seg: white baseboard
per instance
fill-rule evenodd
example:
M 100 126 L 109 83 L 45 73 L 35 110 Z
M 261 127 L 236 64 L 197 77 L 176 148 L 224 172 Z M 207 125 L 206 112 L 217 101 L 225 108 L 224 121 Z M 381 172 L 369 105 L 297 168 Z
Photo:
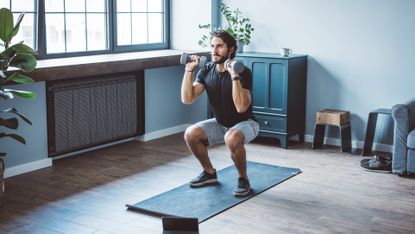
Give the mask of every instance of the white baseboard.
M 145 134 L 137 137 L 135 139 L 139 141 L 144 142 L 159 138 L 171 135 L 185 131 L 187 127 L 188 127 L 192 124 L 185 124 L 181 125 L 169 128 L 156 131 L 148 133 Z
M 8 168 L 5 169 L 5 172 L 4 177 L 6 178 L 14 176 L 25 173 L 44 168 L 52 166 L 52 160 L 51 158 L 47 158 L 45 159 L 44 159 L 28 163 L 12 167 Z
M 392 145 L 375 143 L 373 145 L 373 150 L 385 152 L 392 153 Z M 325 137 L 324 140 L 324 144 L 336 146 L 341 146 L 341 139 L 339 138 L 333 138 Z M 352 143 L 352 148 L 356 148 L 363 149 L 364 142 L 363 141 L 359 141 L 353 140 Z M 313 135 L 305 135 L 305 141 L 308 142 L 313 143 L 314 137 Z

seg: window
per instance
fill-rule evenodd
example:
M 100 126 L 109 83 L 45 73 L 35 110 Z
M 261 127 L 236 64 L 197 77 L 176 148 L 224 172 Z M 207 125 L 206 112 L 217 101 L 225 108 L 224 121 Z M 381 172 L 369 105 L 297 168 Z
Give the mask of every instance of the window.
M 7 8 L 11 10 L 13 14 L 14 22 L 15 23 L 21 13 L 25 12 L 24 20 L 22 22 L 18 34 L 13 38 L 12 45 L 22 41 L 33 48 L 37 49 L 36 36 L 37 27 L 36 26 L 37 20 L 36 22 L 37 10 L 37 0 L 0 0 L 0 8 Z
M 25 12 L 25 16 L 18 34 L 13 40 L 13 44 L 23 40 L 26 44 L 37 49 L 41 58 L 56 57 L 62 57 L 130 51 L 136 51 L 154 49 L 163 49 L 168 48 L 168 0 L 0 0 L 0 7 L 6 7 L 12 10 L 16 19 L 21 12 Z
M 166 43 L 166 34 L 165 36 L 166 28 L 165 1 L 161 0 L 116 0 L 116 22 L 117 36 L 115 39 L 117 48 L 121 48 L 124 46 L 129 46 L 134 45 L 136 47 L 140 45 L 162 45 Z
M 107 34 L 108 28 L 108 21 L 106 0 L 45 0 L 45 20 L 46 42 L 46 54 L 73 52 L 87 51 L 106 50 L 108 49 L 108 38 Z

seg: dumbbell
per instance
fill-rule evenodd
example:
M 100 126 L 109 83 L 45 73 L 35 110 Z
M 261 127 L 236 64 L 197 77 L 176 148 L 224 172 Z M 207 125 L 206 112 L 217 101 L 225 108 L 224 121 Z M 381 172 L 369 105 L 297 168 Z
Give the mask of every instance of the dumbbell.
M 185 53 L 182 53 L 180 60 L 180 64 L 183 64 L 184 65 L 188 63 L 188 62 L 192 62 L 192 61 L 189 54 Z M 205 65 L 207 61 L 207 57 L 205 56 L 200 56 L 199 67 L 204 67 L 204 65 Z
M 237 73 L 241 73 L 243 72 L 245 67 L 244 64 L 238 61 L 236 61 L 226 60 L 224 64 L 225 64 L 225 67 L 227 67 L 229 62 L 231 62 L 230 66 L 231 66 L 233 70 Z

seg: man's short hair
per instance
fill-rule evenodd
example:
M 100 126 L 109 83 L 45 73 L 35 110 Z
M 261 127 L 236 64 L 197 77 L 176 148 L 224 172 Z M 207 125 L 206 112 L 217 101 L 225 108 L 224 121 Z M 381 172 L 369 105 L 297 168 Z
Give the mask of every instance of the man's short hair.
M 234 51 L 231 55 L 230 58 L 232 59 L 235 57 L 237 49 L 237 44 L 235 39 L 231 34 L 224 30 L 218 30 L 211 33 L 211 39 L 214 37 L 218 37 L 222 39 L 225 43 L 226 44 L 228 49 L 234 47 Z

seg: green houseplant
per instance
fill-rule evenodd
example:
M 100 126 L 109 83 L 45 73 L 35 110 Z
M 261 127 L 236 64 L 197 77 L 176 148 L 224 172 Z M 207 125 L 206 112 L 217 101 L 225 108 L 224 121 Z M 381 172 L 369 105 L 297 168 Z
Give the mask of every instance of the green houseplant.
M 16 96 L 24 98 L 33 98 L 37 95 L 33 92 L 21 90 L 6 88 L 3 87 L 12 84 L 22 84 L 34 82 L 33 80 L 22 73 L 22 72 L 27 73 L 32 71 L 35 69 L 37 62 L 35 57 L 36 53 L 33 49 L 21 42 L 11 45 L 12 38 L 18 33 L 24 14 L 20 14 L 15 25 L 12 12 L 6 8 L 2 8 L 0 11 L 0 47 L 2 50 L 0 54 L 0 98 L 3 102 Z M 19 119 L 31 125 L 31 121 L 26 116 L 22 114 L 15 108 L 0 109 L 0 138 L 11 138 L 21 143 L 26 144 L 25 139 L 17 134 L 4 132 L 5 129 L 9 129 L 9 131 L 16 131 L 19 125 Z M 2 203 L 2 195 L 4 191 L 4 184 L 3 180 L 4 176 L 4 158 L 6 153 L 0 151 L 0 207 Z
M 230 9 L 226 4 L 222 3 L 219 5 L 219 9 L 222 16 L 226 23 L 225 27 L 223 29 L 230 33 L 230 34 L 234 36 L 238 43 L 238 52 L 242 52 L 242 47 L 249 44 L 251 40 L 251 35 L 254 30 L 250 22 L 250 19 L 246 17 L 243 17 L 242 12 L 238 8 L 235 10 Z M 210 38 L 205 33 L 198 42 L 199 45 L 203 47 L 208 47 L 210 44 Z M 199 28 L 202 29 L 209 30 L 213 27 L 213 30 L 222 29 L 222 28 L 216 25 L 207 24 L 203 25 L 199 24 Z

